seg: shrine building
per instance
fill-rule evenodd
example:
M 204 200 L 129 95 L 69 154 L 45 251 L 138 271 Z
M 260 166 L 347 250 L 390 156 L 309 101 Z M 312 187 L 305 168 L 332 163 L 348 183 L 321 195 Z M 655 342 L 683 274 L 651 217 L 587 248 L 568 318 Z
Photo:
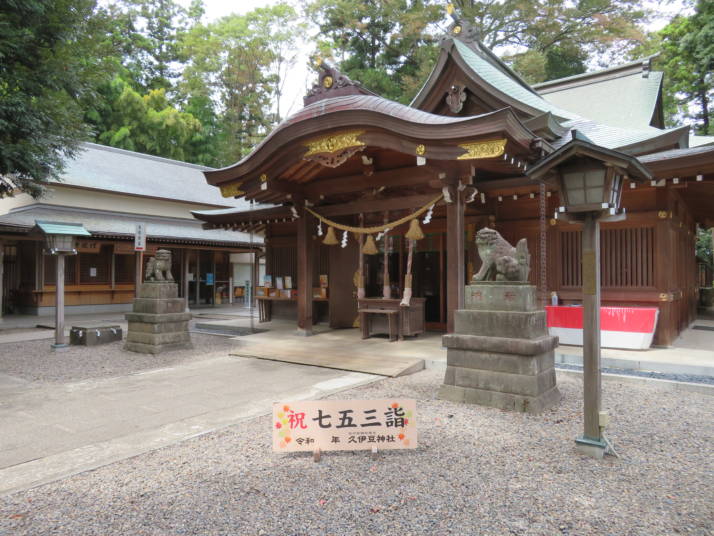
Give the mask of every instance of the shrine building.
M 527 177 L 527 170 L 573 139 L 634 157 L 653 177 L 645 183 L 625 180 L 621 205 L 628 211 L 625 221 L 601 224 L 602 306 L 653 306 L 659 310 L 654 343 L 668 346 L 696 317 L 698 290 L 695 244 L 696 225 L 714 227 L 714 140 L 690 136 L 689 126 L 665 130 L 662 107 L 662 73 L 650 70 L 650 58 L 605 70 L 530 86 L 479 42 L 473 29 L 457 19 L 440 45 L 440 54 L 432 72 L 409 107 L 380 97 L 343 75 L 327 61 L 320 66 L 319 81 L 304 99 L 305 107 L 282 122 L 244 159 L 226 168 L 204 171 L 205 179 L 224 195 L 255 203 L 252 209 L 194 210 L 206 228 L 254 233 L 266 237 L 266 279 L 257 290 L 263 321 L 276 314 L 296 318 L 298 329 L 308 335 L 316 322 L 327 322 L 332 328 L 355 327 L 360 310 L 404 307 L 403 334 L 417 333 L 422 329 L 453 330 L 453 312 L 464 305 L 464 287 L 481 265 L 474 238 L 479 228 L 492 227 L 512 244 L 525 236 L 532 259 L 530 277 L 544 303 L 579 304 L 582 297 L 580 226 L 553 218 L 561 202 L 557 190 Z

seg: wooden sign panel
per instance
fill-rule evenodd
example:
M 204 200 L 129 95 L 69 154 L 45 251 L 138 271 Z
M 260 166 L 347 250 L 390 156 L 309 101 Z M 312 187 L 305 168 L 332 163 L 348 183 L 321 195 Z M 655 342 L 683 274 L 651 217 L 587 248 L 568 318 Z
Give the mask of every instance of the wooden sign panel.
M 273 450 L 277 452 L 348 450 L 361 450 L 412 449 L 417 447 L 416 401 L 412 399 L 386 399 L 382 400 L 326 400 L 279 403 L 274 404 L 272 425 L 273 433 Z
M 83 253 L 96 253 L 100 252 L 101 246 L 101 242 L 94 240 L 82 240 L 80 239 L 76 241 L 76 248 L 78 252 Z

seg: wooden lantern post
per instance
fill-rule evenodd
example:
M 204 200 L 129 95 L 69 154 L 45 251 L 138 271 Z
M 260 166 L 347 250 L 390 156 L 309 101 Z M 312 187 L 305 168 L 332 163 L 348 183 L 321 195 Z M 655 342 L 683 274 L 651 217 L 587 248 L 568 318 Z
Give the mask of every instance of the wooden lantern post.
M 619 208 L 624 179 L 645 181 L 651 178 L 650 174 L 634 157 L 600 147 L 573 131 L 573 139 L 565 145 L 528 170 L 527 175 L 536 180 L 553 182 L 558 186 L 562 205 L 555 214 L 555 218 L 582 225 L 583 358 L 583 415 L 584 419 L 583 434 L 576 439 L 576 447 L 582 454 L 601 459 L 609 445 L 603 433 L 609 417 L 601 409 L 600 250 L 600 222 L 625 220 L 625 212 Z
M 90 236 L 89 232 L 80 224 L 59 222 L 36 221 L 36 225 L 30 234 L 40 234 L 44 237 L 46 249 L 45 253 L 56 256 L 56 276 L 55 338 L 55 342 L 51 347 L 56 350 L 60 350 L 68 346 L 64 332 L 64 293 L 65 271 L 65 256 L 70 255 L 76 255 L 75 241 L 77 236 Z

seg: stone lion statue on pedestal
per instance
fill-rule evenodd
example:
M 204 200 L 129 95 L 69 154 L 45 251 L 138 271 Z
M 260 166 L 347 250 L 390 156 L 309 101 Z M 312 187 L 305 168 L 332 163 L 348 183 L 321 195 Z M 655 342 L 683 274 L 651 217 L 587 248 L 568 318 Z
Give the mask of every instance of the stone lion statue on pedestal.
M 482 265 L 479 271 L 473 277 L 473 281 L 505 281 L 524 282 L 528 280 L 530 268 L 530 256 L 525 238 L 520 240 L 514 249 L 496 230 L 487 227 L 477 231 L 476 240 L 479 255 L 482 260 Z
M 171 271 L 172 259 L 172 253 L 168 250 L 158 249 L 154 257 L 149 258 L 146 266 L 145 275 L 145 281 L 174 281 Z

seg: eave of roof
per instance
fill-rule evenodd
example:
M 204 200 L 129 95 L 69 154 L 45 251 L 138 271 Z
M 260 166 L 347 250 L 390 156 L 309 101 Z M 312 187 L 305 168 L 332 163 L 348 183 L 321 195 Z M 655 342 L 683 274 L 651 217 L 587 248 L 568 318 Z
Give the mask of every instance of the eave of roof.
M 256 172 L 264 165 L 275 160 L 274 156 L 279 150 L 286 168 L 291 162 L 283 149 L 287 146 L 294 146 L 296 142 L 340 129 L 358 130 L 362 128 L 380 129 L 405 139 L 415 139 L 422 143 L 452 140 L 469 140 L 492 133 L 506 132 L 524 148 L 528 148 L 534 135 L 520 120 L 510 108 L 476 116 L 456 117 L 436 115 L 409 107 L 380 97 L 360 95 L 339 97 L 318 101 L 304 108 L 278 125 L 251 153 L 235 164 L 221 169 L 204 172 L 207 182 L 214 185 L 242 178 Z M 300 146 L 300 154 L 306 152 L 308 147 Z
M 698 147 L 669 150 L 637 157 L 641 162 L 655 174 L 661 177 L 668 176 L 675 176 L 682 177 L 709 174 L 714 174 L 714 146 L 700 146 Z
M 554 167 L 575 155 L 584 156 L 611 163 L 620 167 L 627 171 L 630 177 L 645 180 L 651 179 L 651 173 L 634 157 L 624 153 L 605 148 L 580 138 L 571 140 L 527 170 L 526 175 L 534 179 L 541 179 Z

